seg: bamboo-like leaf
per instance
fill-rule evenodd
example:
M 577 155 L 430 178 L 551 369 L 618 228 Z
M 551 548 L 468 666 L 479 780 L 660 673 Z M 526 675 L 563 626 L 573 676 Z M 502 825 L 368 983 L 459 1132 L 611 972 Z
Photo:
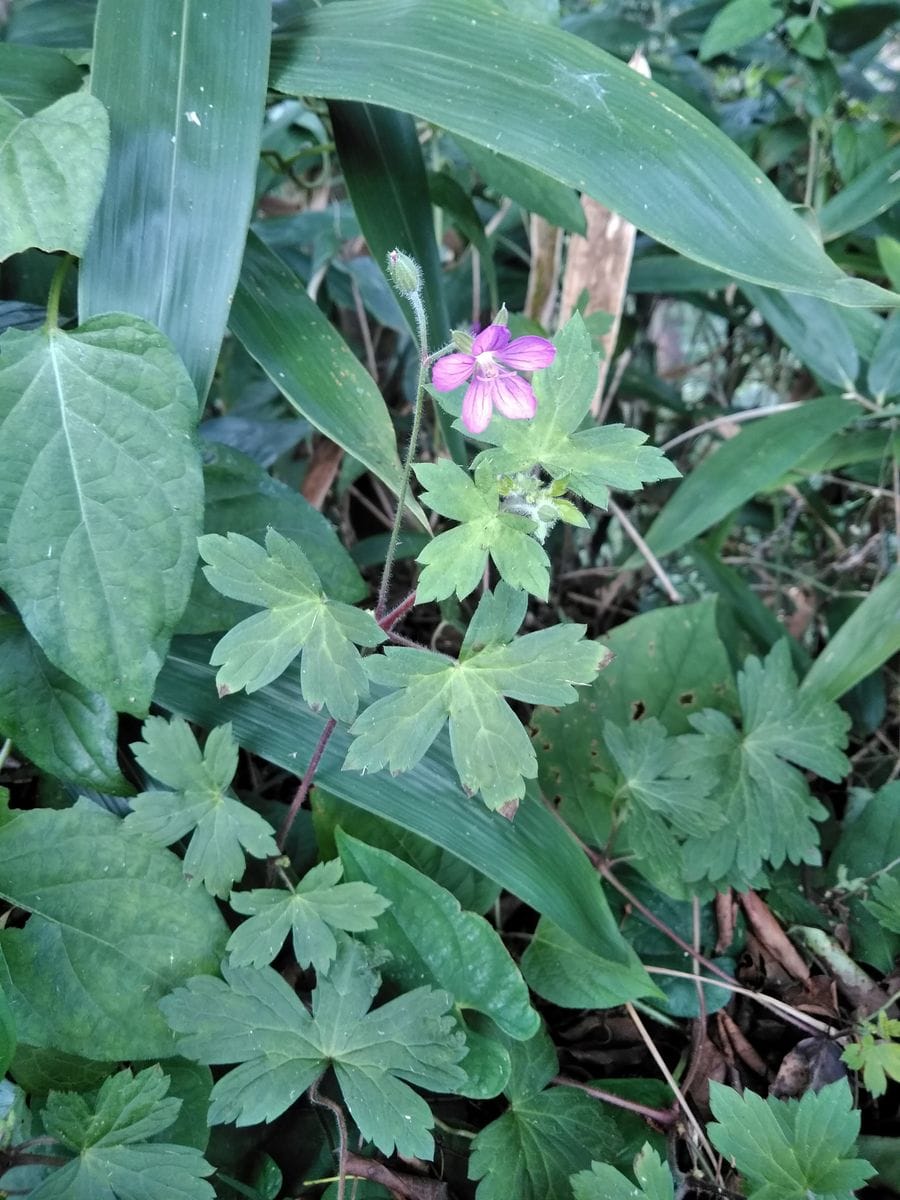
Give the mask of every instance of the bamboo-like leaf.
M 110 112 L 112 146 L 107 183 L 79 277 L 81 316 L 120 310 L 146 318 L 166 333 L 185 362 L 202 403 L 214 370 L 240 266 L 253 198 L 260 143 L 271 20 L 270 5 L 263 0 L 219 0 L 215 4 L 189 0 L 99 0 L 90 88 Z
M 516 19 L 485 0 L 360 0 L 313 9 L 305 16 L 301 32 L 275 41 L 271 85 L 286 93 L 361 100 L 410 112 L 546 173 L 593 196 L 649 234 L 690 257 L 741 278 L 779 288 L 812 293 L 845 305 L 900 304 L 900 298 L 866 281 L 849 279 L 827 256 L 813 233 L 741 150 L 695 110 L 654 81 L 643 80 L 621 62 L 571 34 Z

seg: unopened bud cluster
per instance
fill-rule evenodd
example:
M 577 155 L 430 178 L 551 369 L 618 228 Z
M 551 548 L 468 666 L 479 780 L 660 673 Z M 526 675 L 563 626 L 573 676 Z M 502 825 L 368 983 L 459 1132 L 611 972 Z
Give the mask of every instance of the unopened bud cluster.
M 564 497 L 567 487 L 566 479 L 558 479 L 545 486 L 535 474 L 523 472 L 510 476 L 501 476 L 499 481 L 502 511 L 525 517 L 536 524 L 532 535 L 542 544 L 558 521 L 583 527 L 587 525 L 586 519 L 577 507 Z

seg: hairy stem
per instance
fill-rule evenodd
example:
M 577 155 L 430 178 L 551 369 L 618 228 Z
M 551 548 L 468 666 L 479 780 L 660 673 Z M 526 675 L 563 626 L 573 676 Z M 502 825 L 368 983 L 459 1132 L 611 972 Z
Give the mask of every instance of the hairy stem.
M 309 1088 L 308 1093 L 311 1101 L 315 1104 L 328 1109 L 333 1114 L 338 1128 L 339 1144 L 339 1166 L 337 1200 L 344 1200 L 346 1179 L 346 1159 L 348 1147 L 348 1136 L 346 1122 L 343 1111 L 339 1105 L 328 1097 L 324 1096 L 318 1089 L 318 1081 Z
M 58 327 L 59 309 L 61 294 L 65 279 L 74 260 L 72 254 L 66 254 L 59 260 L 51 282 L 48 298 L 44 326 L 44 331 L 49 333 Z

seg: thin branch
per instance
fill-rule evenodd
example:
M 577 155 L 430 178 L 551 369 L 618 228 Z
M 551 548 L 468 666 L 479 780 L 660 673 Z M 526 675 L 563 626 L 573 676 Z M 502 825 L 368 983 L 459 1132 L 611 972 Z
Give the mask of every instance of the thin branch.
M 650 1107 L 606 1091 L 563 1076 L 556 1076 L 550 1081 L 555 1085 L 579 1089 L 594 1098 L 604 1102 L 637 1114 L 667 1130 L 674 1122 L 674 1114 L 671 1109 L 667 1110 Z
M 631 1002 L 626 1002 L 625 1007 L 647 1049 L 674 1095 L 687 1120 L 694 1132 L 698 1146 L 707 1162 L 707 1168 L 711 1176 L 715 1177 L 718 1173 L 716 1156 L 701 1125 L 647 1030 Z
M 762 1006 L 778 1013 L 800 1028 L 831 1037 L 839 1036 L 840 1030 L 800 1011 L 775 997 L 743 987 L 735 982 L 724 977 L 716 979 L 674 969 L 650 966 L 644 966 L 649 974 L 690 980 L 709 986 L 719 987 L 738 995 L 752 999 Z
M 608 505 L 609 509 L 616 517 L 635 546 L 655 575 L 671 601 L 676 604 L 682 603 L 683 598 L 677 590 L 656 556 L 622 509 L 610 498 Z
M 789 411 L 801 407 L 804 402 L 794 401 L 747 410 L 736 413 L 726 413 L 702 423 L 664 443 L 660 448 L 665 453 L 680 444 L 724 424 L 734 424 L 756 419 L 777 413 Z

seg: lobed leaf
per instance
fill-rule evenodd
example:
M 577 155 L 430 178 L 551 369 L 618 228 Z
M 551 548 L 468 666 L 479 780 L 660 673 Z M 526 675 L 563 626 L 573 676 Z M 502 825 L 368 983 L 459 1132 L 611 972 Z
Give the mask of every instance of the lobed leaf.
M 346 1103 L 363 1137 L 371 1141 L 385 1154 L 433 1156 L 432 1119 L 427 1104 L 407 1084 L 439 1091 L 455 1089 L 466 1077 L 457 1064 L 464 1053 L 463 1039 L 452 1031 L 448 995 L 421 987 L 368 1012 L 379 982 L 360 945 L 346 941 L 327 975 L 319 975 L 310 1013 L 275 971 L 223 966 L 224 980 L 200 977 L 160 1002 L 167 1020 L 178 1035 L 180 1052 L 206 1064 L 241 1063 L 215 1083 L 210 1110 L 210 1123 L 234 1122 L 240 1126 L 272 1121 L 285 1110 L 332 1065 Z
M 551 366 L 535 373 L 532 385 L 538 402 L 537 415 L 529 422 L 511 421 L 495 416 L 481 438 L 497 447 L 481 452 L 475 463 L 487 463 L 496 474 L 527 472 L 537 465 L 553 478 L 566 481 L 567 487 L 601 509 L 607 507 L 610 489 L 631 491 L 640 489 L 644 483 L 678 477 L 680 473 L 656 448 L 645 446 L 647 434 L 619 425 L 579 428 L 589 412 L 598 380 L 598 357 L 592 348 L 590 335 L 580 315 L 576 312 L 554 339 L 558 354 Z
M 344 871 L 339 859 L 314 866 L 293 889 L 255 889 L 244 892 L 232 892 L 229 903 L 235 911 L 252 917 L 236 929 L 227 944 L 231 965 L 261 968 L 271 963 L 290 934 L 296 962 L 304 969 L 312 965 L 317 972 L 326 972 L 337 954 L 338 944 L 333 931 L 359 932 L 376 929 L 377 920 L 390 905 L 390 899 L 382 897 L 369 882 L 339 882 Z
M 416 476 L 426 489 L 420 500 L 437 512 L 462 524 L 435 537 L 418 556 L 417 561 L 425 566 L 416 589 L 418 601 L 442 600 L 454 593 L 462 600 L 482 581 L 489 555 L 506 583 L 546 600 L 549 592 L 549 558 L 532 536 L 536 526 L 534 522 L 501 509 L 499 485 L 487 470 L 476 471 L 474 482 L 463 469 L 446 459 L 415 465 Z
M 811 1195 L 828 1196 L 830 1200 L 849 1200 L 875 1171 L 864 1159 L 848 1158 L 859 1132 L 860 1114 L 852 1105 L 852 1097 L 846 1080 L 840 1080 L 817 1091 L 808 1091 L 799 1102 L 760 1097 L 750 1091 L 742 1095 L 714 1081 L 710 1086 L 710 1104 L 717 1122 L 708 1127 L 709 1138 L 720 1152 L 729 1158 L 750 1184 L 749 1200 L 806 1200 Z
M 359 716 L 350 731 L 355 738 L 345 760 L 345 769 L 371 771 L 386 766 L 394 772 L 410 770 L 423 756 L 448 721 L 453 758 L 463 786 L 472 793 L 480 792 L 488 807 L 495 809 L 519 800 L 525 794 L 525 780 L 537 776 L 536 756 L 527 735 L 503 696 L 531 703 L 567 704 L 578 697 L 573 684 L 591 683 L 599 669 L 604 649 L 583 639 L 583 626 L 567 625 L 528 634 L 503 645 L 491 644 L 456 662 L 433 652 L 391 647 L 382 655 L 366 660 L 366 670 L 373 681 L 398 690 L 376 701 Z M 503 603 L 510 586 L 502 582 L 497 589 Z M 486 595 L 478 605 L 494 607 L 498 602 Z
M 228 597 L 266 608 L 236 625 L 218 642 L 210 661 L 220 668 L 216 680 L 221 696 L 243 688 L 252 693 L 280 676 L 303 649 L 301 675 L 304 700 L 316 711 L 324 706 L 335 720 L 350 721 L 355 717 L 360 699 L 369 694 L 366 676 L 357 646 L 373 647 L 387 638 L 371 614 L 326 596 L 318 575 L 299 546 L 270 528 L 266 534 L 266 549 L 240 534 L 204 535 L 199 542 L 201 556 L 208 565 L 203 571 L 211 585 Z
M 224 898 L 245 869 L 245 852 L 262 859 L 279 853 L 270 825 L 251 809 L 227 794 L 238 764 L 238 747 L 228 723 L 211 731 L 202 752 L 187 723 L 179 718 L 148 717 L 143 726 L 143 741 L 131 744 L 137 760 L 148 773 L 173 790 L 143 792 L 131 801 L 132 811 L 123 822 L 127 832 L 142 836 L 159 845 L 169 845 L 192 833 L 184 860 L 184 873 L 188 879 L 201 881 L 211 894 Z

